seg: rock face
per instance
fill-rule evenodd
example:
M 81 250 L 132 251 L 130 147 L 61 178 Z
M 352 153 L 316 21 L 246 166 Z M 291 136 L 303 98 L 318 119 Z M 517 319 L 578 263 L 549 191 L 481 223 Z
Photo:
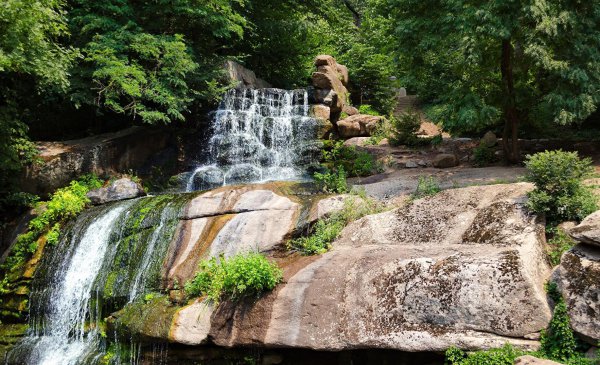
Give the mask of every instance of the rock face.
M 553 273 L 552 280 L 556 283 L 566 302 L 573 330 L 592 345 L 596 345 L 600 339 L 600 285 L 600 247 L 579 244 L 564 254 L 559 265 Z
M 593 245 L 600 247 L 600 209 L 587 217 L 578 225 L 575 227 L 570 229 L 568 232 L 575 240 L 588 244 Z
M 142 187 L 137 183 L 128 178 L 121 178 L 111 183 L 106 187 L 99 188 L 88 192 L 87 197 L 91 200 L 92 204 L 97 205 L 104 204 L 109 202 L 122 200 L 131 199 L 146 195 L 146 194 Z
M 348 92 L 346 88 L 348 81 L 348 71 L 346 67 L 337 63 L 335 59 L 329 55 L 320 55 L 316 57 L 314 64 L 318 70 L 312 74 L 312 84 L 315 89 L 313 98 L 316 103 L 323 104 L 329 107 L 331 112 L 330 119 L 334 124 L 338 120 L 339 116 L 347 104 Z
M 377 129 L 378 124 L 382 122 L 383 118 L 379 116 L 357 114 L 348 117 L 337 122 L 338 133 L 342 138 L 363 137 L 368 137 Z
M 545 359 L 540 359 L 532 356 L 526 355 L 527 356 L 522 356 L 516 359 L 515 361 L 515 365 L 560 365 L 560 363 Z
M 232 82 L 237 83 L 236 87 L 243 88 L 268 88 L 273 87 L 267 82 L 257 77 L 253 71 L 248 69 L 236 62 L 232 61 L 227 61 L 224 67 L 227 73 L 228 77 Z
M 258 299 L 253 297 L 238 303 L 222 302 L 216 309 L 203 302 L 196 302 L 176 311 L 167 340 L 193 345 L 209 341 L 220 346 L 246 346 L 287 347 L 326 350 L 373 348 L 413 351 L 442 351 L 453 345 L 466 349 L 481 349 L 501 346 L 507 342 L 526 348 L 536 348 L 539 342 L 525 339 L 546 326 L 551 316 L 543 286 L 550 273 L 545 260 L 543 224 L 527 213 L 523 206 L 526 192 L 532 188 L 528 183 L 450 189 L 433 197 L 415 201 L 406 207 L 366 217 L 347 226 L 329 253 L 311 257 L 294 256 L 277 259 L 284 272 L 284 282 Z M 170 285 L 176 280 L 181 284 L 193 275 L 198 261 L 203 257 L 222 253 L 228 255 L 248 249 L 256 249 L 272 256 L 298 224 L 298 217 L 312 215 L 301 211 L 301 205 L 269 188 L 220 189 L 199 195 L 190 202 L 182 214 L 180 226 L 165 261 L 165 280 Z M 316 218 L 340 208 L 339 197 L 311 208 Z
M 43 160 L 44 164 L 34 164 L 27 167 L 21 180 L 21 190 L 40 195 L 46 195 L 65 185 L 84 174 L 91 173 L 101 176 L 123 173 L 133 170 L 140 176 L 148 175 L 158 167 L 167 175 L 177 174 L 178 158 L 178 142 L 175 134 L 164 130 L 139 127 L 133 127 L 114 133 L 110 133 L 82 139 L 59 142 L 45 142 L 35 144 L 41 153 L 39 157 Z

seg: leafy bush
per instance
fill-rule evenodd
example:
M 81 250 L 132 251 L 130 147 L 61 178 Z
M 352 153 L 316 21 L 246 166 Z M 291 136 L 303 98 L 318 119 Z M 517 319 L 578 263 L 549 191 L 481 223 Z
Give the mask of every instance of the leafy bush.
M 450 365 L 513 365 L 516 358 L 525 354 L 520 350 L 516 349 L 509 344 L 505 344 L 502 348 L 483 351 L 479 351 L 467 353 L 455 347 L 448 349 L 445 354 L 446 358 L 446 363 Z
M 17 237 L 16 243 L 12 250 L 10 255 L 2 266 L 5 270 L 20 266 L 32 254 L 37 250 L 37 241 L 41 236 L 46 235 L 47 243 L 54 244 L 58 242 L 60 233 L 60 228 L 65 221 L 74 217 L 84 209 L 89 200 L 86 196 L 88 191 L 102 186 L 102 181 L 92 175 L 86 175 L 79 179 L 70 183 L 69 186 L 59 189 L 54 193 L 49 201 L 38 203 L 37 209 L 42 212 L 29 222 L 28 228 L 27 232 Z
M 364 143 L 367 145 L 377 145 L 385 138 L 389 138 L 391 132 L 390 121 L 386 118 L 381 121 L 383 122 L 377 124 L 376 129 L 372 132 L 370 138 Z
M 360 114 L 363 114 L 376 116 L 380 116 L 380 113 L 374 109 L 371 105 L 367 104 L 361 104 L 358 109 Z
M 346 179 L 346 174 L 344 168 L 340 166 L 336 171 L 332 171 L 327 169 L 322 173 L 317 172 L 314 174 L 314 178 L 317 185 L 322 191 L 329 193 L 346 193 L 348 190 Z
M 559 150 L 557 151 L 548 151 L 527 156 L 526 166 L 528 170 L 527 179 L 535 184 L 536 188 L 527 195 L 529 199 L 527 206 L 533 211 L 539 214 L 545 214 L 550 222 L 556 222 L 568 220 L 580 220 L 594 211 L 598 209 L 597 200 L 592 191 L 581 183 L 594 172 L 589 158 L 580 159 L 577 152 L 566 152 Z
M 198 271 L 194 278 L 186 283 L 185 290 L 188 295 L 197 296 L 205 296 L 217 304 L 222 298 L 237 299 L 251 295 L 258 295 L 265 291 L 271 290 L 282 280 L 282 271 L 277 265 L 258 253 L 244 253 L 228 258 L 222 256 L 218 258 L 214 257 L 200 262 Z
M 495 161 L 494 149 L 489 147 L 484 143 L 480 143 L 473 151 L 474 165 L 478 167 L 482 167 L 487 166 Z
M 414 147 L 429 143 L 428 139 L 419 138 L 416 134 L 419 130 L 421 125 L 421 119 L 419 114 L 415 112 L 410 111 L 404 113 L 398 118 L 391 117 L 390 119 L 392 132 L 390 139 L 390 144 L 394 146 L 403 145 Z
M 581 357 L 577 352 L 577 341 L 573 332 L 570 326 L 570 321 L 566 305 L 555 283 L 547 283 L 546 289 L 550 298 L 554 300 L 555 304 L 553 316 L 547 329 L 542 331 L 541 340 L 541 347 L 540 352 L 546 357 L 553 360 L 564 362 L 576 357 Z
M 575 245 L 576 241 L 572 239 L 569 235 L 559 228 L 551 228 L 546 231 L 551 237 L 548 241 L 548 254 L 550 261 L 553 266 L 560 264 L 560 260 L 563 253 L 567 251 Z
M 428 196 L 433 196 L 441 191 L 439 184 L 436 179 L 432 176 L 427 177 L 421 176 L 419 178 L 417 187 L 415 191 L 412 195 L 412 199 L 417 199 L 422 198 Z
M 344 202 L 343 208 L 339 211 L 334 213 L 328 217 L 318 220 L 308 236 L 297 238 L 288 242 L 288 247 L 299 251 L 305 255 L 321 254 L 327 252 L 330 248 L 331 244 L 339 235 L 345 226 L 351 222 L 364 216 L 377 213 L 382 211 L 381 205 L 374 200 L 359 194 L 358 196 L 347 198 Z

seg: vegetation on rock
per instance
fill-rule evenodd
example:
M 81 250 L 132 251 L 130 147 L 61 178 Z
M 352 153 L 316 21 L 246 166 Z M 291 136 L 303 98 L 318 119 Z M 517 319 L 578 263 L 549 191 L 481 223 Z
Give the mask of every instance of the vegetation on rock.
M 214 257 L 201 261 L 198 267 L 198 271 L 193 279 L 185 284 L 185 292 L 191 296 L 205 296 L 213 302 L 218 304 L 221 299 L 239 299 L 246 296 L 257 295 L 273 289 L 282 279 L 282 271 L 277 265 L 258 253 L 242 253 L 229 258 L 222 256 L 218 258 Z
M 583 180 L 591 175 L 594 171 L 589 158 L 580 159 L 577 152 L 566 152 L 559 150 L 539 153 L 527 157 L 526 166 L 528 170 L 527 179 L 534 184 L 536 188 L 528 194 L 527 207 L 538 214 L 544 214 L 549 222 L 558 222 L 570 220 L 581 220 L 594 211 L 598 209 L 597 198 L 590 189 L 583 184 Z
M 323 254 L 329 250 L 333 241 L 339 236 L 345 226 L 351 222 L 367 215 L 378 213 L 383 211 L 383 207 L 379 203 L 363 194 L 361 195 L 354 195 L 349 197 L 344 200 L 344 205 L 342 209 L 333 213 L 329 216 L 318 220 L 307 236 L 294 239 L 288 242 L 288 247 L 298 251 L 305 255 Z

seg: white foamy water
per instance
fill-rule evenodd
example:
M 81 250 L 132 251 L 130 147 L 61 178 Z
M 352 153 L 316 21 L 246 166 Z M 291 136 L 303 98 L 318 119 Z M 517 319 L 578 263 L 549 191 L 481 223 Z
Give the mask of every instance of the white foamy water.
M 186 191 L 191 191 L 241 183 L 252 183 L 277 180 L 293 180 L 303 178 L 306 174 L 305 165 L 315 160 L 314 156 L 315 150 L 314 146 L 317 124 L 314 118 L 309 117 L 308 91 L 304 90 L 254 89 L 234 90 L 229 91 L 224 97 L 212 121 L 207 160 L 195 169 L 187 181 Z
M 97 218 L 89 225 L 81 238 L 80 242 L 71 242 L 77 247 L 70 260 L 57 270 L 63 271 L 62 279 L 53 285 L 49 303 L 50 306 L 42 335 L 31 340 L 36 342 L 28 359 L 28 364 L 50 365 L 57 364 L 65 365 L 78 364 L 79 360 L 95 350 L 99 335 L 97 329 L 86 330 L 85 326 L 94 318 L 94 313 L 90 313 L 90 303 L 92 287 L 95 279 L 102 265 L 109 242 L 110 235 L 115 224 L 121 213 L 127 208 L 123 205 L 112 208 Z

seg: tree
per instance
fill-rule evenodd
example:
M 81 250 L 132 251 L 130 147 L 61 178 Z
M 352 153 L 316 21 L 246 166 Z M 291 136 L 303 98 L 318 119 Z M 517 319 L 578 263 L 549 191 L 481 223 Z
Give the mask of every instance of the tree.
M 68 83 L 68 71 L 77 52 L 74 48 L 61 45 L 58 41 L 68 35 L 62 0 L 5 0 L 0 8 L 0 206 L 12 203 L 11 199 L 15 180 L 24 163 L 30 162 L 35 155 L 35 151 L 27 136 L 28 127 L 24 120 L 28 116 L 23 106 L 21 100 L 39 96 L 40 94 L 66 90 Z
M 589 116 L 596 108 L 600 100 L 600 6 L 597 1 L 505 0 L 491 2 L 479 0 L 453 0 L 442 2 L 430 0 L 379 0 L 379 14 L 387 14 L 396 38 L 395 51 L 408 76 L 408 83 L 420 94 L 437 105 L 432 115 L 448 129 L 457 130 L 484 128 L 500 122 L 504 123 L 503 144 L 507 160 L 514 163 L 520 159 L 518 140 L 519 126 L 540 119 L 562 124 L 577 123 Z

